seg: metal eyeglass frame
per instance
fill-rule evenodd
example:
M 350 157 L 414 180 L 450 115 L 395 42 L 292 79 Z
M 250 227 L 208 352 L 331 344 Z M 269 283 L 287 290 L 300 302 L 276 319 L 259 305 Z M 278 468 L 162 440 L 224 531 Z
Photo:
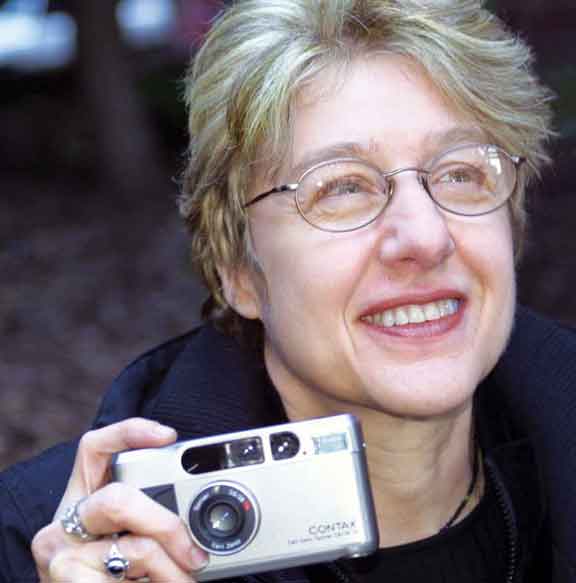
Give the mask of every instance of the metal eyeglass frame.
M 373 169 L 385 179 L 393 177 L 401 173 L 409 171 L 417 173 L 419 182 L 434 204 L 449 213 L 464 216 L 481 216 L 494 212 L 506 204 L 512 195 L 518 183 L 518 171 L 521 165 L 526 161 L 525 157 L 510 154 L 502 148 L 493 144 L 470 143 L 453 147 L 443 151 L 432 159 L 427 167 L 433 168 L 437 161 L 453 151 L 474 147 L 494 148 L 510 160 L 515 170 L 514 180 L 509 192 L 502 202 L 490 210 L 477 213 L 466 213 L 452 210 L 444 206 L 435 199 L 428 184 L 428 177 L 433 171 L 415 167 L 409 167 L 397 169 L 387 172 L 382 172 L 379 168 L 365 160 L 359 158 L 349 157 L 330 159 L 314 165 L 305 171 L 295 183 L 290 183 L 279 186 L 258 195 L 250 201 L 241 206 L 244 210 L 273 194 L 288 192 L 294 192 L 294 202 L 301 217 L 309 224 L 318 229 L 329 232 L 348 232 L 360 229 L 374 222 L 386 208 L 394 193 L 394 181 L 388 181 L 389 191 L 380 193 L 387 198 L 381 210 L 370 220 L 358 226 L 342 229 L 332 229 L 320 226 L 310 221 L 302 210 L 297 197 L 297 191 L 304 179 L 318 168 L 334 163 L 345 162 L 359 162 Z

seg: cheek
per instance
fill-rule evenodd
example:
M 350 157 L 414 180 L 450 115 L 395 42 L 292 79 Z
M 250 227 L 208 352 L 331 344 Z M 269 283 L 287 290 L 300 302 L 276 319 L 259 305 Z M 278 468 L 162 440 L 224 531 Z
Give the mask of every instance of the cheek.
M 500 215 L 496 214 L 497 221 L 493 228 L 486 233 L 487 261 L 492 268 L 493 273 L 499 283 L 504 289 L 503 291 L 515 297 L 515 255 L 513 235 L 508 210 Z
M 315 230 L 311 231 L 305 228 L 291 229 L 284 225 L 281 239 L 269 230 L 259 226 L 253 230 L 254 249 L 263 274 L 263 282 L 259 295 L 263 301 L 261 313 L 263 322 L 269 334 L 288 336 L 305 329 L 315 337 L 317 330 L 331 328 L 330 336 L 343 327 L 337 325 L 345 319 L 347 308 L 361 277 L 364 261 L 358 233 L 355 240 L 341 234 L 333 235 Z
M 495 288 L 510 289 L 514 287 L 514 245 L 509 217 L 506 208 L 495 213 L 472 219 L 463 224 L 459 224 L 454 227 L 452 232 L 459 255 L 472 272 L 476 280 L 488 287 Z
M 252 248 L 257 263 L 260 267 L 271 297 L 273 293 L 281 293 L 284 288 L 303 286 L 322 265 L 322 253 L 327 250 L 325 244 L 316 232 L 317 230 L 307 226 L 300 217 L 295 217 L 287 213 L 282 214 L 280 208 L 273 217 L 270 212 L 263 216 L 257 216 L 251 227 Z
M 460 256 L 474 283 L 472 299 L 475 306 L 475 327 L 481 344 L 475 348 L 485 357 L 487 370 L 492 367 L 504 349 L 512 326 L 516 297 L 514 247 L 510 223 L 506 212 L 497 212 L 471 225 L 460 238 Z

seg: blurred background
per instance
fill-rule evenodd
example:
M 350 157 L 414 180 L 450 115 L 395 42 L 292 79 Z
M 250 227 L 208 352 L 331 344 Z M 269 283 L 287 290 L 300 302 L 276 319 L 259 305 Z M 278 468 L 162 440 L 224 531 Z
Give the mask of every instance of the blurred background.
M 186 236 L 175 211 L 176 178 L 182 168 L 186 148 L 185 113 L 180 97 L 182 77 L 191 53 L 223 2 L 211 0 L 0 0 L 0 468 L 86 430 L 105 389 L 122 367 L 141 352 L 174 335 L 183 333 L 199 321 L 198 308 L 205 293 L 187 267 Z M 576 39 L 576 9 L 573 0 L 510 0 L 490 3 L 493 8 L 535 47 L 540 74 L 559 94 L 555 105 L 559 137 L 553 147 L 556 163 L 530 195 L 532 237 L 520 273 L 520 300 L 567 324 L 576 325 L 576 236 Z

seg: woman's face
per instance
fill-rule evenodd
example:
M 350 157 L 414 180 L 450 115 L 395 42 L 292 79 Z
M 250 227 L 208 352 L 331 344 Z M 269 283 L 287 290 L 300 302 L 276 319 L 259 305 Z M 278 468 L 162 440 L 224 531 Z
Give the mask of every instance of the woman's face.
M 396 176 L 393 198 L 378 220 L 354 232 L 332 233 L 316 229 L 300 218 L 290 193 L 272 195 L 249 209 L 254 258 L 259 268 L 224 277 L 228 299 L 245 317 L 260 318 L 265 328 L 265 355 L 268 371 L 289 410 L 315 414 L 317 406 L 328 403 L 331 410 L 356 405 L 379 409 L 395 416 L 422 418 L 450 413 L 467 404 L 477 384 L 491 370 L 505 346 L 511 327 L 515 298 L 513 246 L 507 207 L 477 218 L 451 215 L 435 206 L 412 171 Z M 300 95 L 293 108 L 294 137 L 290 156 L 274 185 L 263 178 L 253 184 L 252 197 L 279 184 L 296 182 L 307 160 L 335 157 L 328 150 L 343 146 L 383 170 L 425 166 L 436 154 L 457 144 L 485 139 L 472 124 L 449 107 L 418 67 L 403 58 L 386 55 L 355 61 L 342 78 L 328 70 Z M 383 325 L 394 317 L 395 326 Z

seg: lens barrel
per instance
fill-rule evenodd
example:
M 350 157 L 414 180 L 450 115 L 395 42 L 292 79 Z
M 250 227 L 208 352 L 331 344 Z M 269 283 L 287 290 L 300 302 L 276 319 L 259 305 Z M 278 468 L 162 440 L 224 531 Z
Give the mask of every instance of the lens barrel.
M 189 517 L 190 528 L 198 543 L 208 551 L 215 554 L 226 555 L 238 552 L 248 545 L 255 535 L 259 525 L 259 514 L 257 505 L 253 497 L 246 489 L 235 484 L 227 483 L 215 483 L 202 490 L 194 500 L 190 508 Z

